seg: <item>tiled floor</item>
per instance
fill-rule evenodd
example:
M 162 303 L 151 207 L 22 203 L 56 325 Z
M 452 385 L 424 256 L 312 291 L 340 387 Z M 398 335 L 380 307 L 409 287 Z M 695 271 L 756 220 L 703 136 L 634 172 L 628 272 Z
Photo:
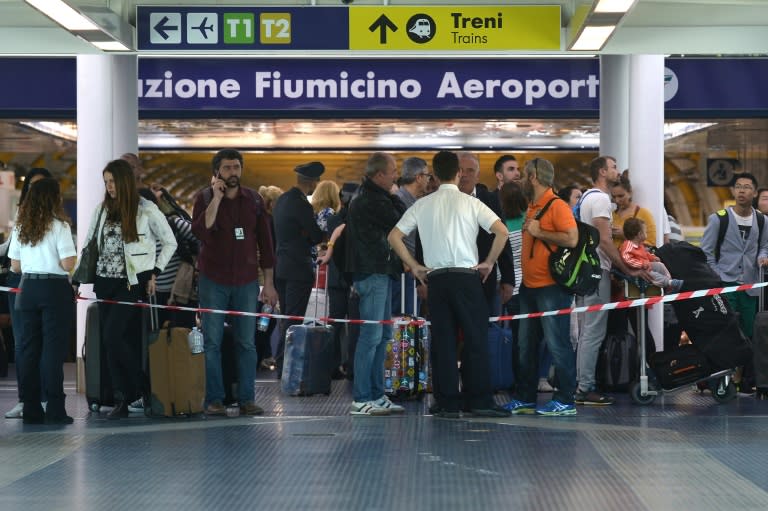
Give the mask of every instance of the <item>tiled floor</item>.
M 415 509 L 421 510 L 675 510 L 764 510 L 768 508 L 768 402 L 742 395 L 727 405 L 717 405 L 711 397 L 688 390 L 665 396 L 646 408 L 631 404 L 626 395 L 617 395 L 617 404 L 611 407 L 579 408 L 579 415 L 571 418 L 517 417 L 506 419 L 440 419 L 426 415 L 427 402 L 406 402 L 407 414 L 398 417 L 352 418 L 347 413 L 351 395 L 348 382 L 335 382 L 332 395 L 300 398 L 281 396 L 277 383 L 266 375 L 256 382 L 257 402 L 268 411 L 263 417 L 105 420 L 102 414 L 90 414 L 83 395 L 74 394 L 73 367 L 68 367 L 68 409 L 76 424 L 64 427 L 24 426 L 20 420 L 0 419 L 0 510 L 216 510 L 220 509 L 373 510 Z M 0 409 L 5 412 L 15 403 L 15 380 L 0 378 Z

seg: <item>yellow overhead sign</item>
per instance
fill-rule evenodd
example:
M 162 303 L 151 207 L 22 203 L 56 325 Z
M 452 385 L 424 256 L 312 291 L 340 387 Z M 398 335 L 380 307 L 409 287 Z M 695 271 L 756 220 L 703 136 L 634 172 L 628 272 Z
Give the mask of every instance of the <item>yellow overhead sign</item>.
M 354 6 L 349 8 L 349 24 L 350 50 L 459 50 L 504 50 L 527 51 L 561 50 L 561 17 L 559 5 L 546 6 L 442 6 L 438 7 L 410 6 L 406 7 L 374 6 Z

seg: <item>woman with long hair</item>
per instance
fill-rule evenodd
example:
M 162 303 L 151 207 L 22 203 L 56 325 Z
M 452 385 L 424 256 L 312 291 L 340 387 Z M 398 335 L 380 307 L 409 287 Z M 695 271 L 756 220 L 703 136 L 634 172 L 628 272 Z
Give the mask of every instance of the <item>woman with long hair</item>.
M 20 208 L 9 253 L 13 270 L 22 274 L 21 289 L 16 305 L 20 317 L 23 335 L 21 342 L 21 370 L 24 390 L 23 421 L 27 424 L 70 424 L 74 420 L 66 414 L 63 384 L 63 363 L 67 352 L 72 315 L 73 291 L 69 283 L 69 272 L 74 266 L 77 254 L 68 218 L 63 209 L 59 186 L 56 180 L 44 177 L 29 188 L 29 193 Z M 45 411 L 41 403 L 41 371 L 48 402 Z
M 623 226 L 624 222 L 629 218 L 637 218 L 641 220 L 645 223 L 647 231 L 647 245 L 656 246 L 656 225 L 652 213 L 647 209 L 638 205 L 633 201 L 632 192 L 632 187 L 629 179 L 628 170 L 621 174 L 619 183 L 613 186 L 611 190 L 612 201 L 617 205 L 617 209 L 613 212 L 611 224 L 614 244 L 619 248 L 624 241 Z
M 5 418 L 21 418 L 23 414 L 24 388 L 22 381 L 22 376 L 23 370 L 20 363 L 21 357 L 21 347 L 23 335 L 23 328 L 21 322 L 21 318 L 15 307 L 16 293 L 7 293 L 8 305 L 11 318 L 11 324 L 15 343 L 14 356 L 16 371 L 18 398 L 18 403 L 9 411 L 5 414 Z M 28 194 L 32 184 L 44 178 L 51 178 L 52 176 L 49 170 L 45 168 L 31 168 L 25 176 L 18 204 L 19 209 L 20 208 Z M 21 278 L 21 273 L 15 272 L 11 267 L 6 279 L 6 286 L 16 288 L 20 286 Z M 13 231 L 7 240 L 6 252 L 13 237 Z M 44 403 L 46 399 L 44 388 L 41 397 Z
M 156 278 L 166 266 L 177 247 L 177 242 L 165 217 L 155 204 L 139 195 L 132 167 L 125 160 L 113 160 L 107 164 L 102 173 L 106 190 L 103 202 L 93 211 L 86 239 L 97 236 L 98 254 L 94 292 L 98 298 L 118 301 L 137 302 L 156 292 Z M 99 313 L 101 330 L 115 401 L 115 405 L 106 418 L 113 419 L 129 416 L 128 405 L 148 390 L 144 388 L 141 368 L 142 308 L 99 302 Z M 156 241 L 162 246 L 156 257 Z
M 324 180 L 319 183 L 312 195 L 311 203 L 316 216 L 317 225 L 329 236 L 330 235 L 327 231 L 327 221 L 329 217 L 337 212 L 340 208 L 339 187 L 334 181 Z

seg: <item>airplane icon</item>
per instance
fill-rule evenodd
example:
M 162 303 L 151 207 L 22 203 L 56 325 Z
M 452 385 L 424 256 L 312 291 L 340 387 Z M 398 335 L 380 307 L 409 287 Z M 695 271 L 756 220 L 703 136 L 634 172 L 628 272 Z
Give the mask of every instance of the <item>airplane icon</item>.
M 202 21 L 199 26 L 193 27 L 192 28 L 201 32 L 203 38 L 208 39 L 207 31 L 215 32 L 214 31 L 214 24 L 206 25 L 208 19 L 206 16 Z

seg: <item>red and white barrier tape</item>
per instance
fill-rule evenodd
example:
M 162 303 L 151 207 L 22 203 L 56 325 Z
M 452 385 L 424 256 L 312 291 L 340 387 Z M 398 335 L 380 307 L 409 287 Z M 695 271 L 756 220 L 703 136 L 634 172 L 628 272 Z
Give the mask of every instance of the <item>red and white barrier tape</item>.
M 624 309 L 670 302 L 760 288 L 768 286 L 768 282 L 714 288 L 641 298 L 588 306 L 575 307 L 542 312 L 490 317 L 488 322 L 525 319 L 585 312 L 593 312 L 617 309 Z M 78 296 L 79 300 L 91 302 L 125 305 L 146 308 L 152 307 L 176 311 L 184 311 L 242 316 L 265 317 L 295 321 L 328 323 L 371 324 L 408 324 L 414 321 L 382 320 L 341 319 L 325 317 L 309 317 L 226 310 L 205 308 L 187 307 L 175 305 L 152 305 L 142 302 L 132 302 L 93 298 Z M 0 291 L 18 293 L 22 289 L 0 286 Z M 430 323 L 427 321 L 416 321 L 418 325 Z

